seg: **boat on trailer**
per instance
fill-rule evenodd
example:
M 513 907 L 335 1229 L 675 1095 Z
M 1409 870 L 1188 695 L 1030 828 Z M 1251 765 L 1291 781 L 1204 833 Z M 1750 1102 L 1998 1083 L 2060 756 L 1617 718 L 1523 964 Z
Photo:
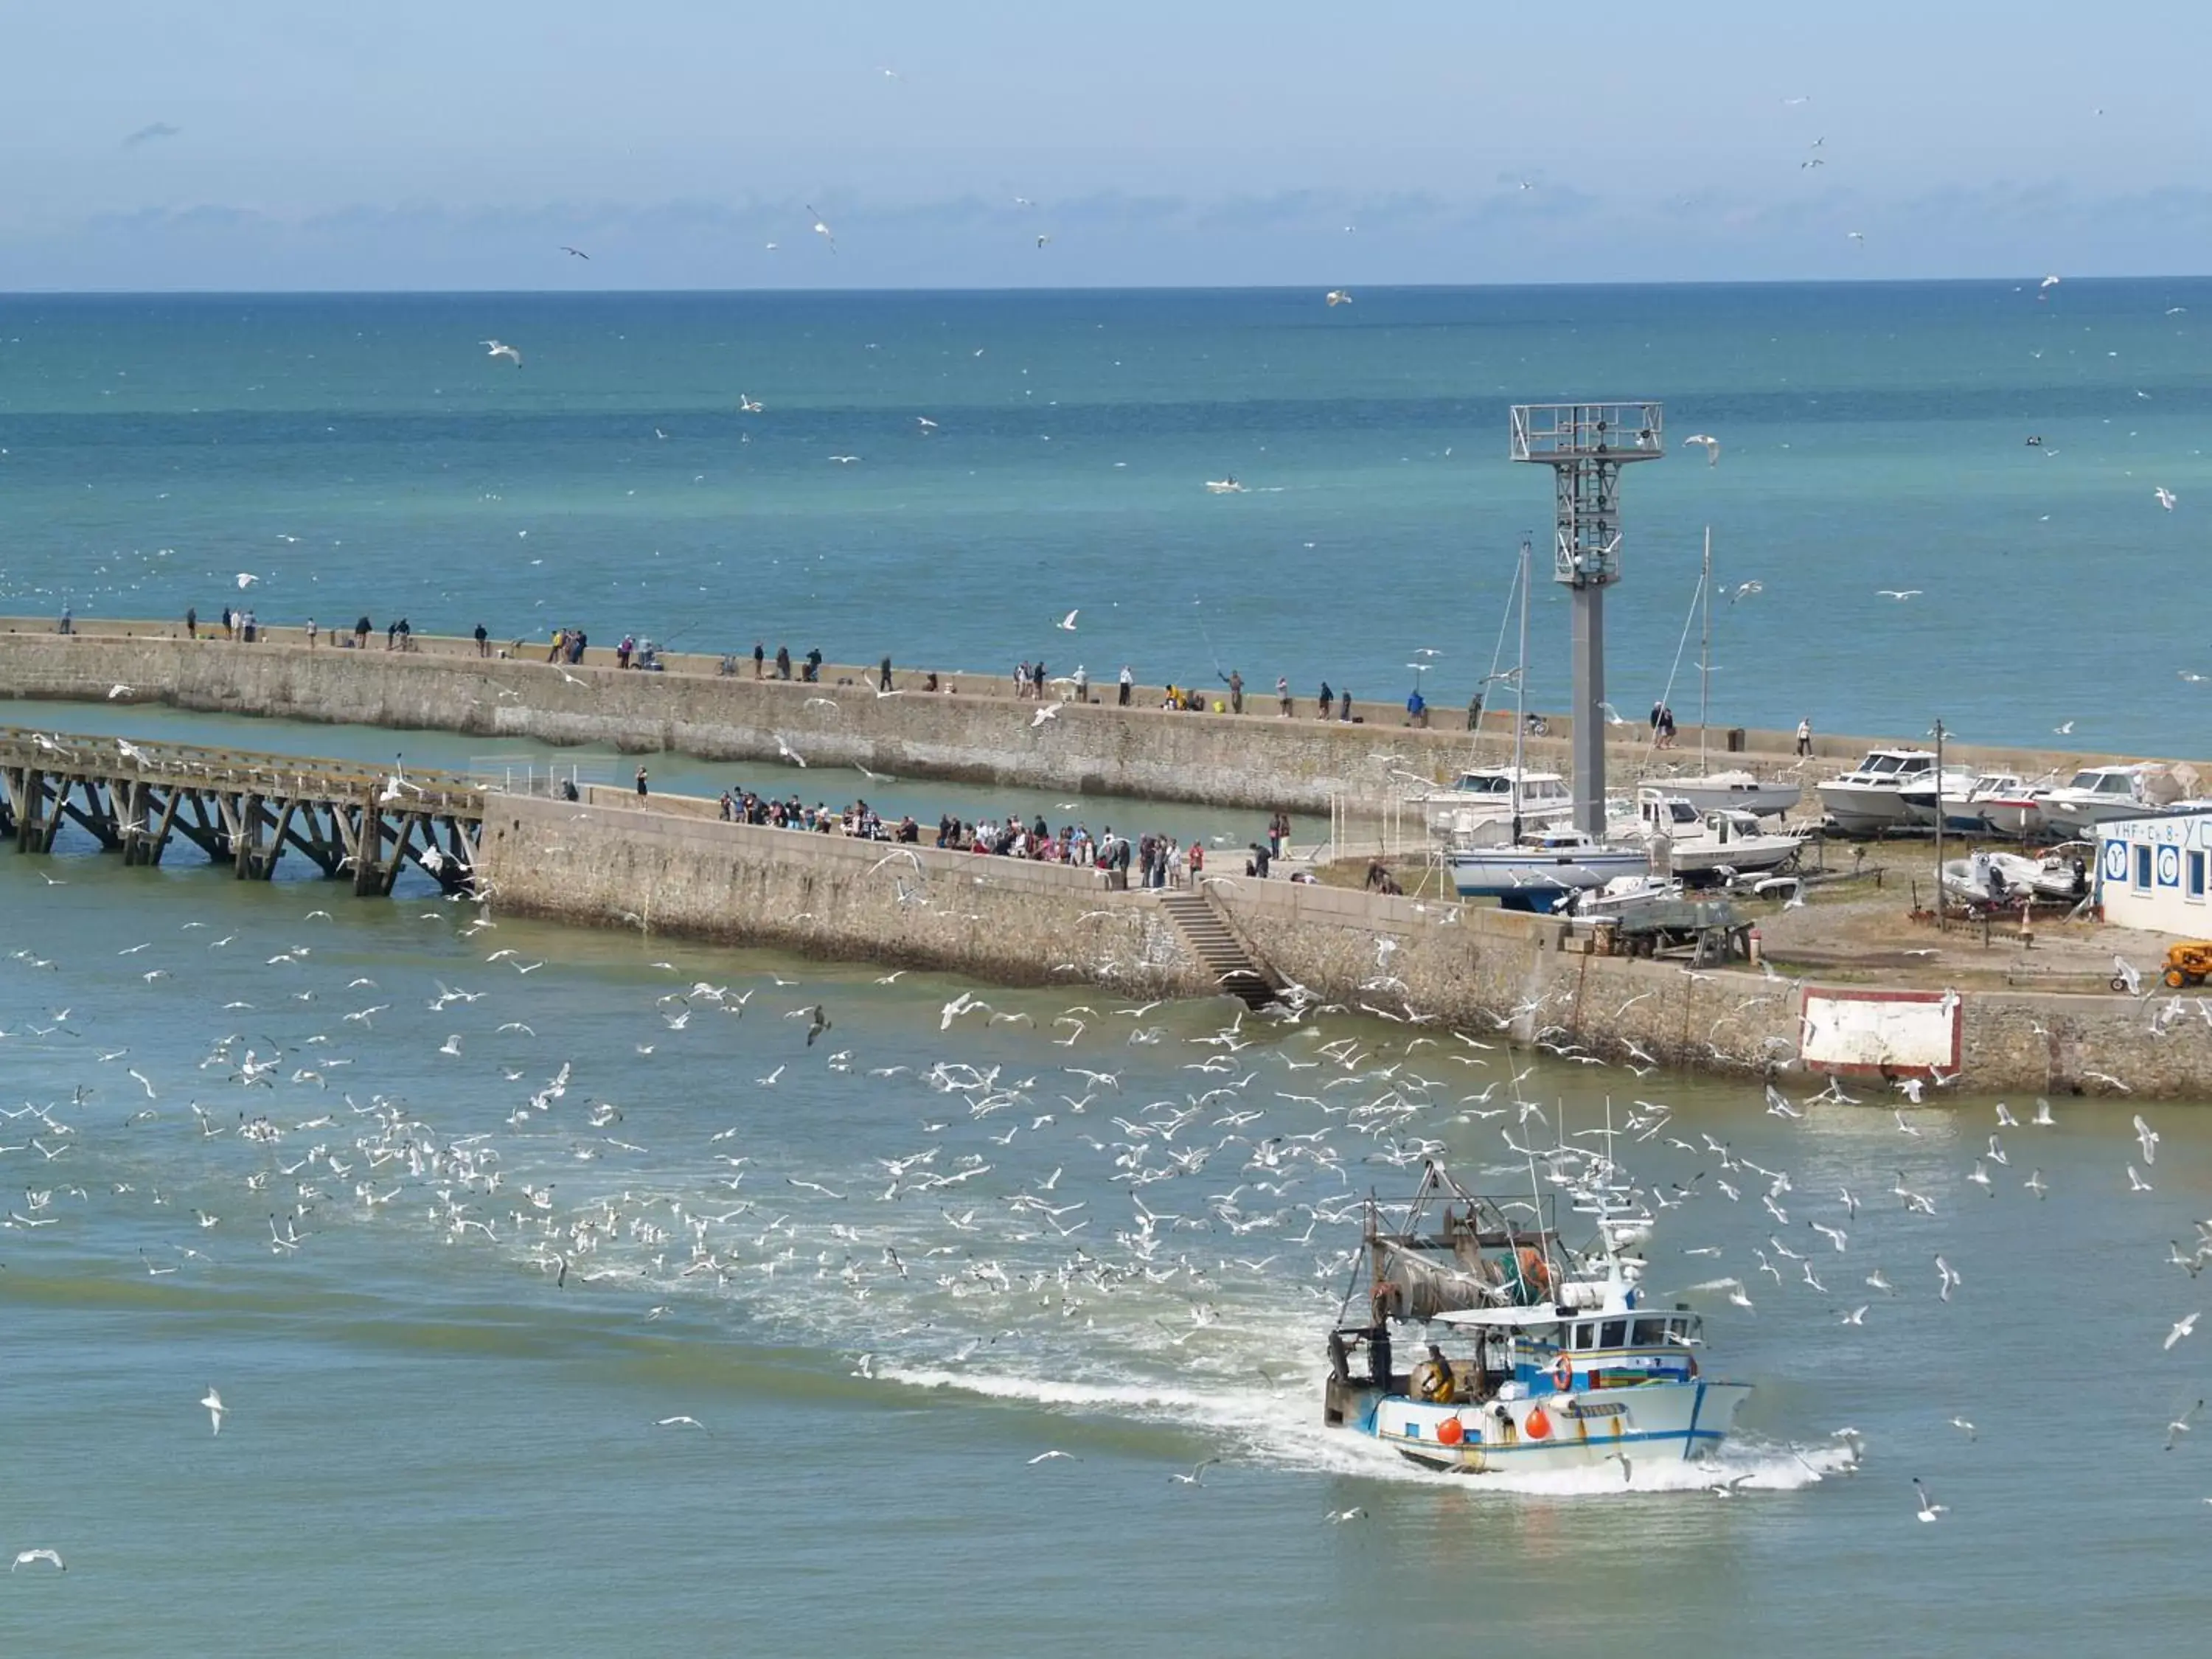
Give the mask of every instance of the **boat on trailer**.
M 1589 1253 L 1567 1252 L 1549 1221 L 1550 1200 L 1474 1195 L 1431 1163 L 1414 1197 L 1394 1220 L 1371 1199 L 1365 1213 L 1366 1303 L 1350 1296 L 1329 1340 L 1330 1375 L 1324 1387 L 1324 1422 L 1373 1438 L 1425 1468 L 1456 1474 L 1589 1468 L 1613 1462 L 1703 1460 L 1718 1451 L 1751 1385 L 1707 1377 L 1698 1357 L 1705 1340 L 1702 1317 L 1682 1304 L 1662 1310 L 1645 1304 L 1638 1285 L 1642 1261 L 1621 1252 L 1649 1231 L 1648 1218 L 1626 1214 L 1601 1191 L 1579 1212 L 1596 1215 L 1596 1243 Z M 1402 1370 L 1394 1329 L 1421 1325 L 1424 1353 Z

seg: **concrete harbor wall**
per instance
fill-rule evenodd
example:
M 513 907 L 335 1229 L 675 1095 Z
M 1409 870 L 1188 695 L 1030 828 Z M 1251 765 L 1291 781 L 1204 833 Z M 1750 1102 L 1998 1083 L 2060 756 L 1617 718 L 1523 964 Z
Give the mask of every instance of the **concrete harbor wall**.
M 872 672 L 826 670 L 817 685 L 696 672 L 644 673 L 588 664 L 571 670 L 524 658 L 479 658 L 470 649 L 344 650 L 273 639 L 251 646 L 183 639 L 173 627 L 119 623 L 62 637 L 49 624 L 0 626 L 0 696 L 37 700 L 106 700 L 155 702 L 191 710 L 461 732 L 548 744 L 601 744 L 628 752 L 674 751 L 706 759 L 780 764 L 779 740 L 818 764 L 855 765 L 900 775 L 1250 808 L 1322 813 L 1338 798 L 1371 811 L 1424 780 L 1444 780 L 1469 760 L 1473 739 L 1448 710 L 1434 729 L 1409 729 L 1394 704 L 1362 704 L 1370 725 L 1277 716 L 1271 699 L 1252 699 L 1244 716 L 1170 713 L 1156 707 L 1036 703 L 1006 696 L 1003 681 L 955 674 L 960 691 L 875 696 Z M 2033 775 L 2075 763 L 2076 755 L 1956 746 L 1960 764 L 2004 764 Z M 1770 773 L 1794 769 L 1786 733 L 1753 732 L 1744 755 L 1712 754 L 1714 765 L 1747 761 Z M 1651 763 L 1643 726 L 1629 725 L 1607 752 L 1614 780 L 1631 778 Z M 1824 737 L 1804 778 L 1827 776 L 1855 759 L 1867 740 Z M 1529 743 L 1532 765 L 1564 768 L 1568 722 L 1555 718 L 1550 736 Z M 1495 717 L 1484 737 L 1486 760 L 1502 759 L 1510 734 Z M 1694 765 L 1694 737 L 1665 758 L 1667 766 Z M 1038 725 L 1041 706 L 1059 711 Z
M 586 925 L 615 927 L 730 945 L 771 946 L 815 957 L 954 971 L 1012 986 L 1103 982 L 1155 994 L 1198 994 L 1214 989 L 1162 909 L 1141 893 L 1110 892 L 1098 872 L 720 822 L 694 813 L 498 796 L 485 821 L 477 866 L 497 910 Z
M 657 800 L 651 810 L 504 797 L 487 820 L 481 865 L 496 908 L 544 918 L 737 945 L 771 945 L 818 957 L 946 970 L 1018 987 L 1102 982 L 1133 994 L 1206 995 L 1216 989 L 1153 898 L 1141 892 L 1109 892 L 1096 872 L 720 823 L 690 804 Z M 1439 1054 L 1472 1054 L 1454 1030 L 1500 1046 L 1486 1065 L 1468 1067 L 1467 1094 L 1508 1074 L 1504 1046 L 1536 1042 L 1641 1067 L 1650 1064 L 1775 1079 L 1801 1096 L 1820 1081 L 1797 1066 L 1805 986 L 1741 968 L 1688 970 L 1674 963 L 1587 954 L 1563 925 L 1549 919 L 1322 886 L 1231 878 L 1208 889 L 1238 936 L 1279 976 L 1327 1003 L 1407 1021 L 1406 1034 L 1436 1036 Z M 2193 1014 L 2149 1035 L 2164 999 L 1972 990 L 1960 996 L 1961 1091 L 1988 1094 L 2197 1098 L 2212 1075 L 2212 1026 Z M 1880 1075 L 1845 1079 L 1846 1091 L 1872 1102 L 1899 1100 Z

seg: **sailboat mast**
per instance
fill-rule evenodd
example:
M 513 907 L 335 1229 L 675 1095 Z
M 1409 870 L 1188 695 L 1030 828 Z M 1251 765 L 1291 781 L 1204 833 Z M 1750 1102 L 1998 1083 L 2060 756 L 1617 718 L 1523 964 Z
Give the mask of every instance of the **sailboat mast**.
M 1705 775 L 1707 763 L 1706 746 L 1709 721 L 1709 678 L 1711 623 L 1711 530 L 1708 525 L 1705 531 L 1704 551 L 1700 586 L 1703 614 L 1700 660 L 1699 772 Z
M 1526 732 L 1525 686 L 1528 656 L 1528 619 L 1530 558 L 1530 543 L 1525 537 L 1520 550 L 1519 587 L 1520 591 L 1519 652 L 1515 678 L 1516 690 L 1515 751 L 1511 792 L 1511 841 L 1517 845 L 1522 836 L 1520 791 L 1525 762 L 1525 740 Z

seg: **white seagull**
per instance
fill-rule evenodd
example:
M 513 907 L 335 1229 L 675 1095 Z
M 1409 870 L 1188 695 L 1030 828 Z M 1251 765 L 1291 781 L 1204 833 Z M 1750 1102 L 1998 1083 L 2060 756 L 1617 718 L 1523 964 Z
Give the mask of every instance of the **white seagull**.
M 836 249 L 836 242 L 831 229 L 809 204 L 805 209 L 811 222 L 811 229 L 824 238 L 834 255 Z
M 2201 1314 L 2200 1310 L 2192 1313 L 2173 1324 L 2163 1341 L 2162 1347 L 2164 1351 L 2170 1351 L 2181 1340 L 2192 1334 Z
M 51 1563 L 57 1570 L 66 1571 L 65 1564 L 58 1552 L 51 1549 L 40 1548 L 20 1551 L 15 1555 L 10 1569 L 11 1572 L 26 1565 L 33 1565 L 42 1561 Z
M 213 1434 L 219 1435 L 223 1418 L 227 1409 L 217 1390 L 211 1384 L 206 1394 L 198 1404 L 210 1412 Z
M 492 358 L 506 358 L 519 368 L 523 362 L 522 355 L 518 349 L 494 338 L 479 342 L 488 348 L 487 356 Z
M 1041 727 L 1048 721 L 1056 719 L 1060 711 L 1060 704 L 1048 704 L 1037 709 L 1031 721 L 1032 729 Z
M 1914 1477 L 1912 1480 L 1918 1503 L 1918 1519 L 1924 1522 L 1932 1522 L 1948 1511 L 1947 1506 L 1932 1502 L 1919 1477 Z
M 1075 631 L 1076 619 L 1079 613 L 1079 609 L 1070 611 L 1056 626 L 1061 630 L 1069 631 Z
M 2161 485 L 2154 489 L 2154 496 L 2162 508 L 2169 512 L 2172 511 L 2176 504 L 2178 498 L 2172 491 Z
M 1710 434 L 1694 434 L 1685 437 L 1681 441 L 1685 446 L 1694 445 L 1705 447 L 1707 452 L 1709 466 L 1717 465 L 1721 447 L 1718 440 Z

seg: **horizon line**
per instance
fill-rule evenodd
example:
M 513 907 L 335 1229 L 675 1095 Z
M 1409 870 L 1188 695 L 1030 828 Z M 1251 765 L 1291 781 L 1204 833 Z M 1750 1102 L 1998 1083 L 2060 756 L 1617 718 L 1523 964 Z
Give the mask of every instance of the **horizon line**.
M 1317 286 L 1355 287 L 1317 279 L 1300 283 L 1151 283 L 953 286 L 713 287 L 674 284 L 637 288 L 425 287 L 332 288 L 0 288 L 0 301 L 27 299 L 224 299 L 514 297 L 525 298 L 611 298 L 683 295 L 703 297 L 877 297 L 927 295 L 944 296 L 1094 295 L 1145 293 L 1274 295 L 1301 293 Z M 1355 286 L 1375 293 L 1443 294 L 1480 292 L 1585 292 L 1666 289 L 1745 289 L 1966 287 L 2041 280 L 2024 272 L 1989 276 L 1714 278 L 1568 282 L 1365 283 Z M 2065 276 L 2066 283 L 2106 285 L 2212 280 L 2212 271 Z

